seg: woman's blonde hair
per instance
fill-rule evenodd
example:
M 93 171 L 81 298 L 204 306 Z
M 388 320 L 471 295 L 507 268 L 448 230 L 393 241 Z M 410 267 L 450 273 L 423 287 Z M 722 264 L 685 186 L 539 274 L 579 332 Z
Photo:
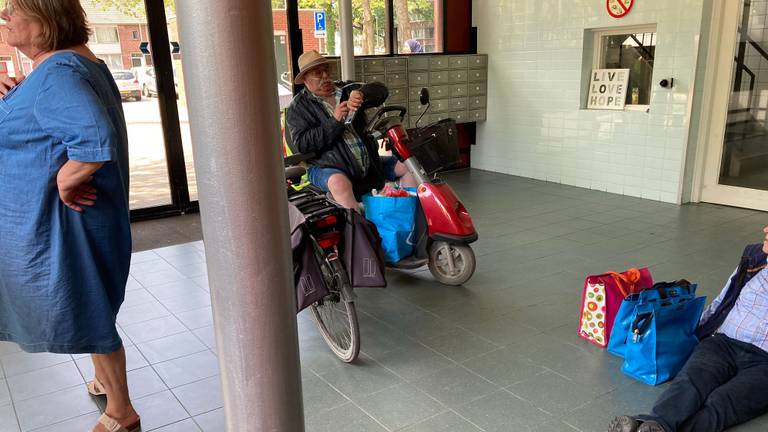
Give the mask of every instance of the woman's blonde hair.
M 13 0 L 14 6 L 30 17 L 38 20 L 42 26 L 42 35 L 34 42 L 37 47 L 46 51 L 52 51 L 65 49 L 84 44 L 88 42 L 91 31 L 88 26 L 87 16 L 79 0 Z

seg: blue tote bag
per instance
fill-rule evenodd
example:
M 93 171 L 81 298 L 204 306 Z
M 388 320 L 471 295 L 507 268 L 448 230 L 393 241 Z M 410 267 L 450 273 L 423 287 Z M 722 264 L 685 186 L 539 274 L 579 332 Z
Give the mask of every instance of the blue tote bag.
M 682 279 L 674 282 L 660 282 L 653 285 L 652 287 L 626 297 L 622 302 L 618 312 L 617 312 L 607 348 L 609 352 L 619 357 L 624 357 L 625 350 L 627 339 L 631 333 L 630 328 L 634 318 L 635 308 L 640 304 L 659 301 L 665 301 L 675 303 L 684 300 L 689 300 L 695 298 L 697 284 L 692 284 L 686 280 Z
M 624 373 L 649 385 L 657 385 L 672 379 L 681 369 L 698 343 L 695 331 L 704 308 L 706 296 L 689 299 L 681 299 L 677 302 L 656 301 L 637 305 L 630 328 L 631 333 L 627 340 L 625 354 L 625 359 L 622 369 Z
M 413 234 L 418 203 L 418 196 L 398 197 L 374 196 L 368 194 L 363 197 L 363 204 L 365 208 L 365 217 L 375 225 L 379 234 L 386 261 L 390 263 L 396 263 L 414 254 L 414 245 Z

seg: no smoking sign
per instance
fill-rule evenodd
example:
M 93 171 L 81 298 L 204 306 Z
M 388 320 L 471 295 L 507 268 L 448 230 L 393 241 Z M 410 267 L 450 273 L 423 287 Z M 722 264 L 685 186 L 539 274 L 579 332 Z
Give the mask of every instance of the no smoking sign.
M 606 5 L 608 12 L 612 17 L 617 18 L 621 18 L 627 15 L 631 10 L 634 4 L 634 0 L 606 0 Z

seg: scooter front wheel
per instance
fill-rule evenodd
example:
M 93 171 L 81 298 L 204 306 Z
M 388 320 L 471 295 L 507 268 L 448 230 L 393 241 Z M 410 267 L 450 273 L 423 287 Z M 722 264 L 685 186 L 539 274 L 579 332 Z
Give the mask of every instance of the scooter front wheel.
M 440 282 L 447 285 L 461 285 L 470 279 L 474 273 L 476 266 L 476 260 L 475 255 L 471 247 L 467 245 L 462 245 L 450 244 L 446 242 L 438 241 L 430 245 L 429 254 L 429 269 L 433 276 Z

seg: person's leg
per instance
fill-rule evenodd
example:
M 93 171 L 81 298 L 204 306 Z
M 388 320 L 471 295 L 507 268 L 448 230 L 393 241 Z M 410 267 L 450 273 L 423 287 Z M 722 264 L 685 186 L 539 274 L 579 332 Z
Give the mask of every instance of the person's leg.
M 359 210 L 359 204 L 354 195 L 353 186 L 349 179 L 343 174 L 336 173 L 330 176 L 327 182 L 328 189 L 332 195 L 335 201 L 344 207 Z
M 704 405 L 709 394 L 736 375 L 737 371 L 735 354 L 726 337 L 722 335 L 716 335 L 705 339 L 698 345 L 680 373 L 676 376 L 670 386 L 657 400 L 649 416 L 640 418 L 647 420 L 655 420 L 662 424 L 669 431 L 678 431 L 683 423 L 698 412 Z
M 738 353 L 737 357 L 739 370 L 736 376 L 729 381 L 712 392 L 706 400 L 703 408 L 683 425 L 680 430 L 684 432 L 707 431 L 718 432 L 748 421 L 760 416 L 768 412 L 768 381 L 768 353 L 762 352 L 754 352 L 755 348 L 749 347 L 745 349 L 737 347 Z
M 413 176 L 405 165 L 397 160 L 397 158 L 393 156 L 382 156 L 381 161 L 386 181 L 395 181 L 399 179 L 400 187 L 416 187 L 417 185 Z
M 132 405 L 130 400 L 127 379 L 125 351 L 122 347 L 118 351 L 107 354 L 92 354 L 92 359 L 95 369 L 95 375 L 104 387 L 107 397 L 107 406 L 104 413 L 125 427 L 135 424 L 139 421 L 139 416 Z M 100 424 L 93 430 L 97 432 L 108 431 L 103 425 Z

